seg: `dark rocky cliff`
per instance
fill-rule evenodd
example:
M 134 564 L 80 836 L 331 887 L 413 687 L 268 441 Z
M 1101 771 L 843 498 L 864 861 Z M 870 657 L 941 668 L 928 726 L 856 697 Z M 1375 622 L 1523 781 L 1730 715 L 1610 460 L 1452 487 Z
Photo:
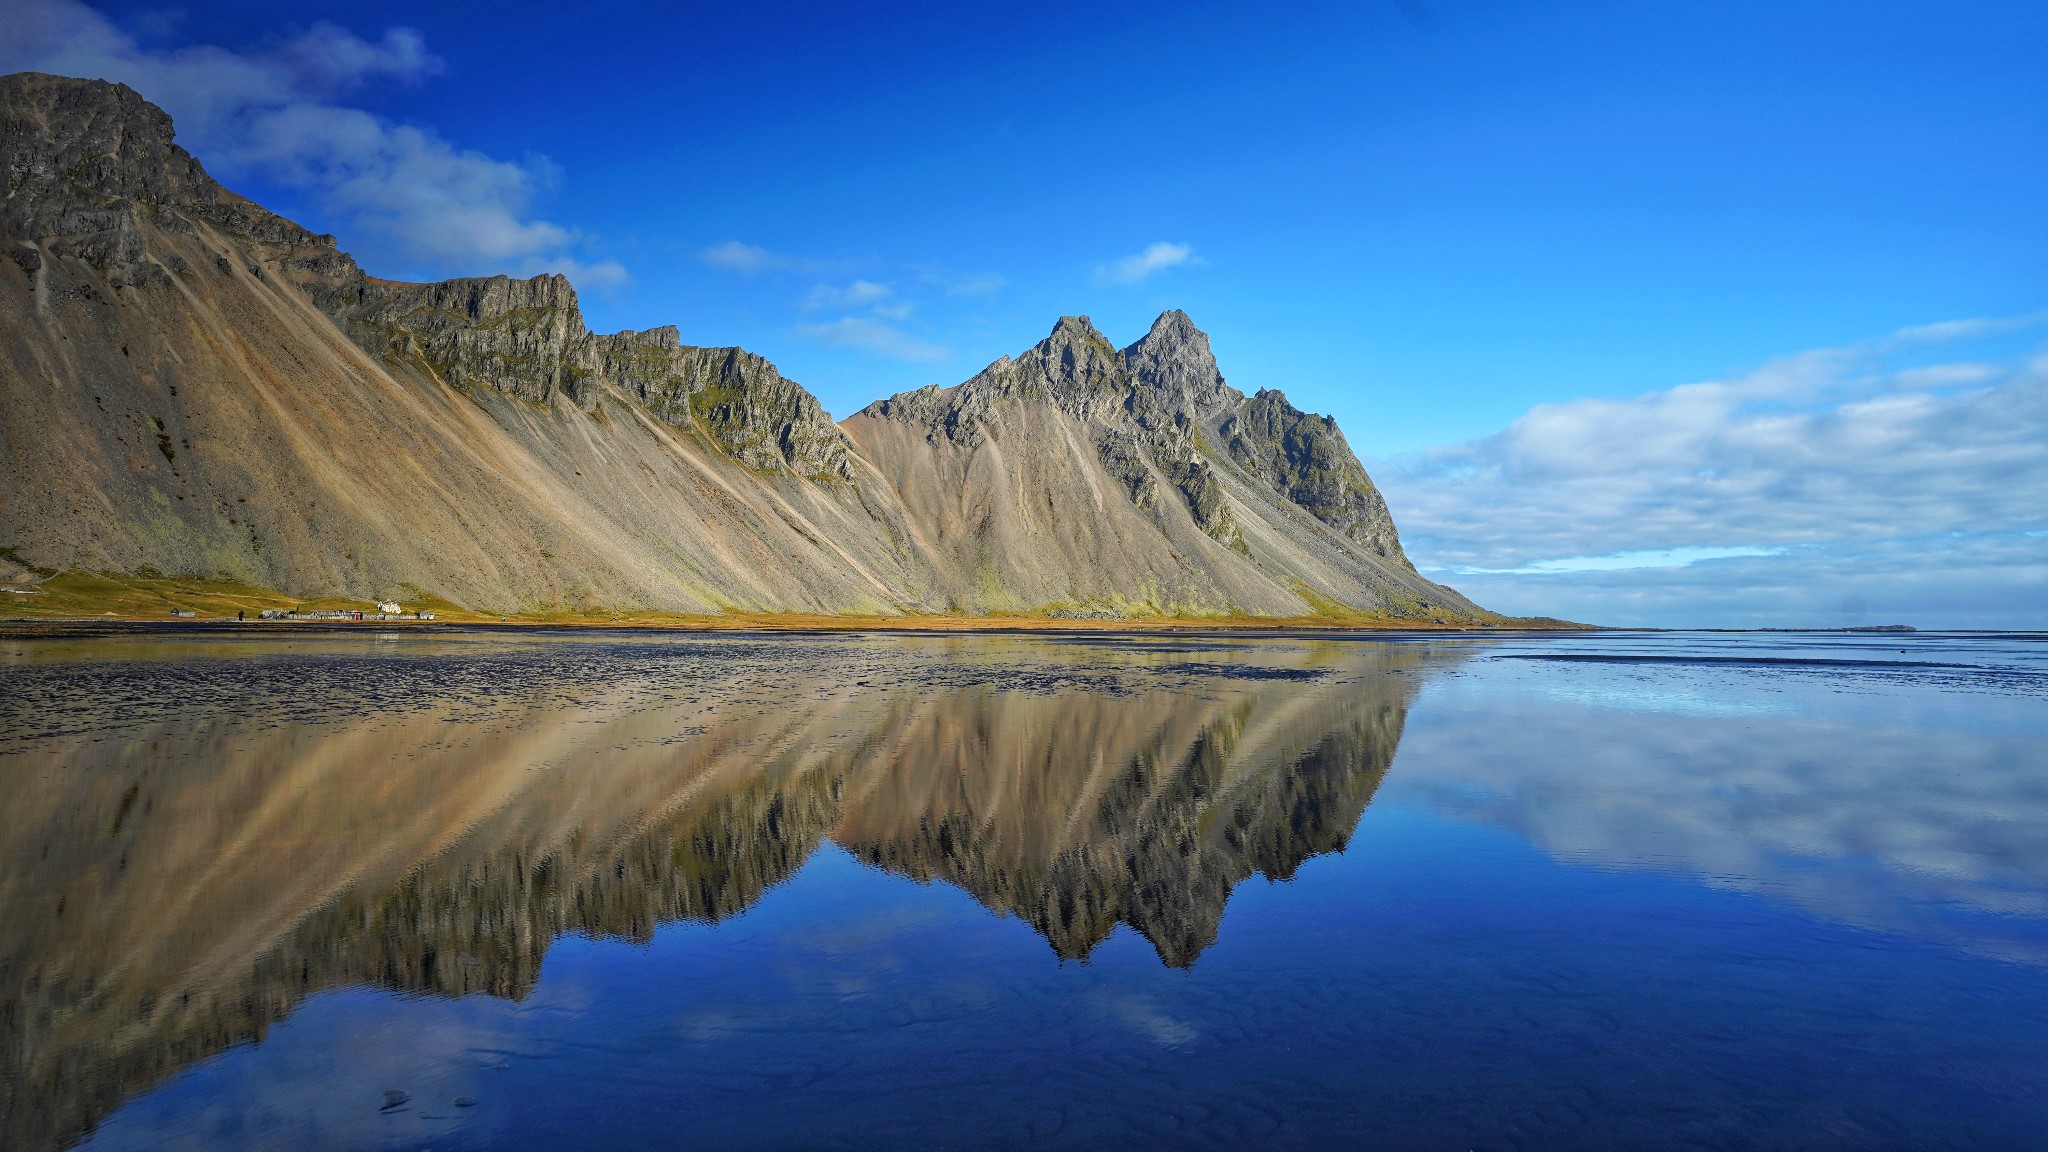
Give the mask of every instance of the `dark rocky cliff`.
M 323 251 L 337 256 L 334 236 L 315 234 L 220 187 L 191 155 L 174 143 L 170 117 L 124 85 L 23 72 L 0 78 L 0 163 L 6 191 L 0 202 L 0 232 L 6 255 L 28 275 L 39 275 L 53 258 L 71 257 L 107 274 L 113 287 L 169 283 L 169 274 L 193 271 L 175 252 L 152 253 L 148 229 L 190 234 L 199 222 L 258 242 L 311 249 L 303 258 L 315 262 Z
M 1278 390 L 1262 390 L 1223 413 L 1215 431 L 1229 457 L 1282 495 L 1350 539 L 1368 547 L 1380 557 L 1412 570 L 1385 502 L 1350 449 L 1333 419 L 1300 411 Z

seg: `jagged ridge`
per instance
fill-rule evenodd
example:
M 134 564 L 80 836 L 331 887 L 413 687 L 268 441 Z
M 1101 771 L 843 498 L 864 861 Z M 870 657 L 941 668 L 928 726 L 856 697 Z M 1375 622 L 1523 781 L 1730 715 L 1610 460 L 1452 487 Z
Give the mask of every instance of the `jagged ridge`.
M 709 611 L 1181 613 L 1279 615 L 1331 612 L 1486 620 L 1477 607 L 1414 573 L 1380 496 L 1330 420 L 1300 412 L 1271 390 L 1248 399 L 1224 382 L 1203 333 L 1181 312 L 1165 313 L 1141 341 L 1119 351 L 1084 317 L 1064 317 L 1043 342 L 951 389 L 930 388 L 881 401 L 836 426 L 809 392 L 746 350 L 684 346 L 677 329 L 591 334 L 567 279 L 486 277 L 414 285 L 370 277 L 326 235 L 315 234 L 222 188 L 173 141 L 169 118 L 124 86 L 23 73 L 0 80 L 0 146 L 8 192 L 0 218 L 0 323 L 19 337 L 0 360 L 0 444 L 8 448 L 0 548 L 38 568 L 213 575 L 314 595 L 386 596 L 410 588 L 488 610 L 603 604 Z

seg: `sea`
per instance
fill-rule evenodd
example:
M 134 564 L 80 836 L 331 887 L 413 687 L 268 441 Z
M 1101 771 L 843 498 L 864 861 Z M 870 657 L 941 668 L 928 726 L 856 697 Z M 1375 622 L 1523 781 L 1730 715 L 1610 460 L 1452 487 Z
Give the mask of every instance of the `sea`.
M 8 1149 L 1376 1149 L 1456 1152 L 1613 1149 L 2048 1149 L 2048 635 L 1916 632 L 1246 633 L 718 633 L 357 624 L 197 625 L 19 625 L 0 632 L 0 1145 Z

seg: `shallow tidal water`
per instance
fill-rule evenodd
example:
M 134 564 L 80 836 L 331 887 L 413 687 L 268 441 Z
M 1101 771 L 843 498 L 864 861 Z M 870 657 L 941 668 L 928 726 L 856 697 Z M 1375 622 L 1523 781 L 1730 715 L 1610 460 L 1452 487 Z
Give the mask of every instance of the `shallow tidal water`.
M 49 628 L 0 634 L 0 1146 L 10 1149 L 763 1148 L 2048 1149 L 2048 638 L 1934 634 L 1605 634 L 1522 637 L 717 635 L 440 629 L 385 633 L 359 626 L 325 631 Z

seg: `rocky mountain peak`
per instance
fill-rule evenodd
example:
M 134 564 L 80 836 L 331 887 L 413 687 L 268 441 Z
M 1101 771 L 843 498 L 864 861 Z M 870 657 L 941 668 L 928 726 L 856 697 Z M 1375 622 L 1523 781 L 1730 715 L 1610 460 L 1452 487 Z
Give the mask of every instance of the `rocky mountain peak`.
M 169 203 L 189 198 L 195 189 L 211 183 L 194 160 L 174 144 L 171 118 L 126 85 L 28 72 L 0 77 L 0 104 L 9 127 L 10 163 L 6 175 L 10 206 L 24 196 L 89 193 L 102 197 Z
M 604 336 L 589 331 L 567 278 L 482 276 L 419 285 L 371 277 L 333 243 L 224 189 L 174 140 L 170 118 L 128 88 L 103 82 L 19 74 L 0 82 L 0 353 L 0 478 L 8 492 L 51 494 L 0 502 L 0 539 L 51 568 L 222 574 L 280 588 L 369 593 L 400 579 L 480 603 L 580 603 L 592 597 L 694 610 L 751 605 L 840 610 L 1320 611 L 1329 604 L 1389 615 L 1481 611 L 1408 567 L 1382 500 L 1331 420 L 1298 411 L 1275 391 L 1247 399 L 1224 383 L 1206 335 L 1179 309 L 1161 314 L 1141 341 L 1119 350 L 1084 316 L 1063 316 L 1039 342 L 953 388 L 930 387 L 873 404 L 844 428 L 765 358 L 734 347 L 691 347 L 673 326 Z
M 1122 392 L 1127 385 L 1127 373 L 1113 344 L 1084 316 L 1062 316 L 1048 336 L 1016 361 L 1016 366 L 1033 384 L 1042 384 L 1058 403 L 1082 417 L 1091 416 L 1106 398 Z
M 1145 337 L 1123 350 L 1122 359 L 1136 381 L 1153 395 L 1144 399 L 1144 407 L 1180 410 L 1195 416 L 1207 416 L 1243 398 L 1224 383 L 1206 333 L 1196 327 L 1185 312 L 1175 309 L 1160 314 Z
M 1038 359 L 1050 376 L 1074 379 L 1087 379 L 1113 373 L 1118 357 L 1114 347 L 1087 316 L 1062 316 L 1049 335 L 1021 359 Z
M 1171 344 L 1198 343 L 1205 351 L 1208 347 L 1208 336 L 1196 326 L 1186 312 L 1180 309 L 1168 309 L 1159 315 L 1139 344 Z
M 869 406 L 870 414 L 898 416 L 930 422 L 941 417 L 952 435 L 973 435 L 994 401 L 1019 398 L 1048 400 L 1063 411 L 1084 420 L 1100 417 L 1121 405 L 1129 389 L 1129 374 L 1118 351 L 1086 316 L 1063 316 L 1042 341 L 1014 358 L 1003 356 L 956 389 L 944 389 L 913 404 L 901 403 L 921 394 L 908 394 Z
M 0 75 L 0 178 L 5 180 L 4 199 L 0 199 L 0 232 L 11 238 L 6 253 L 31 276 L 50 258 L 75 257 L 98 271 L 118 273 L 114 283 L 168 283 L 168 273 L 185 271 L 187 261 L 173 252 L 153 253 L 143 232 L 145 225 L 188 236 L 199 223 L 230 235 L 262 242 L 324 249 L 331 259 L 334 237 L 312 233 L 224 189 L 175 141 L 171 117 L 125 85 L 37 73 Z
M 363 349 L 391 364 L 422 371 L 480 399 L 501 395 L 544 406 L 557 395 L 590 404 L 608 384 L 671 424 L 701 430 L 726 453 L 755 471 L 789 470 L 809 479 L 844 479 L 852 472 L 847 442 L 809 393 L 781 376 L 769 362 L 740 350 L 687 348 L 674 326 L 602 337 L 587 330 L 572 283 L 563 275 L 467 277 L 421 284 L 369 277 L 325 235 L 316 235 L 222 188 L 175 140 L 171 117 L 125 85 L 24 72 L 0 78 L 0 253 L 57 289 L 103 275 L 110 286 L 171 284 L 174 277 L 245 275 L 288 282 L 302 290 Z

